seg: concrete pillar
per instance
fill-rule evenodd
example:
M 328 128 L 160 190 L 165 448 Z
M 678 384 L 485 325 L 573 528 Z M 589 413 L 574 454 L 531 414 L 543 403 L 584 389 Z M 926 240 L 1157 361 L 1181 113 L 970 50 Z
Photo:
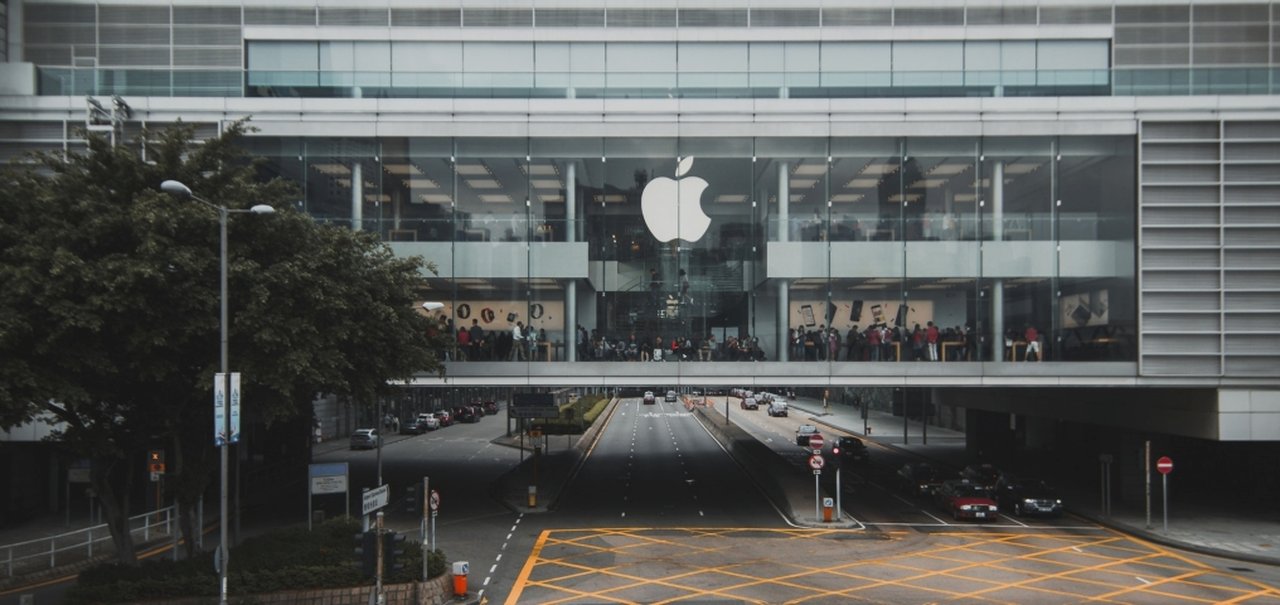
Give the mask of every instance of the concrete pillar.
M 352 228 L 355 231 L 361 231 L 363 219 L 362 211 L 363 193 L 363 185 L 362 162 L 358 160 L 353 162 L 351 170 L 351 186 L 352 196 L 351 200 Z
M 789 284 L 787 279 L 781 279 L 778 284 L 777 331 L 778 354 L 776 358 L 780 361 L 789 361 L 790 348 L 789 341 Z
M 566 283 L 565 290 L 565 327 L 564 331 L 565 353 L 565 361 L 576 361 L 577 319 L 576 291 L 577 287 L 577 280 L 571 280 Z
M 566 242 L 573 242 L 577 241 L 577 221 L 576 217 L 577 211 L 576 188 L 576 162 L 570 161 L 566 163 L 565 178 L 565 199 L 566 219 L 565 232 Z
M 991 361 L 999 362 L 1003 360 L 1005 355 L 1004 320 L 1004 284 L 1003 279 L 994 279 L 992 283 L 991 320 L 991 326 L 993 341 Z M 991 188 L 992 192 L 992 241 L 1003 241 L 1003 217 L 1004 173 L 1005 163 L 1001 161 L 996 161 L 993 167 Z
M 778 164 L 778 188 L 777 192 L 778 206 L 778 229 L 777 242 L 788 242 L 790 235 L 789 212 L 789 163 L 781 160 Z M 767 206 L 767 199 L 765 205 Z

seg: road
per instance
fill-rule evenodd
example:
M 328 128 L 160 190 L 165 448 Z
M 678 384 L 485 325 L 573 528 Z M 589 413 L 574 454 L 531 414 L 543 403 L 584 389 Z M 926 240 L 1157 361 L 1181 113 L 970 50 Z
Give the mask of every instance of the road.
M 861 523 L 857 530 L 792 527 L 695 415 L 678 404 L 643 405 L 638 398 L 621 400 L 580 469 L 565 488 L 554 512 L 522 515 L 497 502 L 488 486 L 521 458 L 518 450 L 491 442 L 506 429 L 501 417 L 450 427 L 384 447 L 384 474 L 394 486 L 406 486 L 427 473 L 444 500 L 438 521 L 438 545 L 451 559 L 471 562 L 470 589 L 486 603 L 632 602 L 833 603 L 853 602 L 928 603 L 943 600 L 1008 603 L 1072 603 L 1090 599 L 1130 603 L 1194 603 L 1217 602 L 1280 603 L 1280 570 L 1203 557 L 1160 547 L 1069 516 L 1056 519 L 1001 518 L 991 523 L 954 522 L 929 501 L 906 497 L 892 488 L 891 471 L 904 460 L 898 451 L 870 444 L 872 462 L 864 468 L 846 470 L 845 511 Z M 779 418 L 733 408 L 730 419 L 792 461 L 795 473 L 808 473 L 805 452 L 794 443 L 794 430 L 803 418 Z M 376 470 L 372 451 L 331 453 L 331 460 L 351 459 L 354 474 L 369 485 Z M 415 516 L 393 509 L 390 525 L 416 529 Z

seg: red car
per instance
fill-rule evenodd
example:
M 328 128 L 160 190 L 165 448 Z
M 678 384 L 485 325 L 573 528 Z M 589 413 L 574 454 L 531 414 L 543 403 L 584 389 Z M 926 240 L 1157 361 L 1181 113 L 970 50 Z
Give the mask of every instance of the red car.
M 962 479 L 945 481 L 938 489 L 935 496 L 939 505 L 951 514 L 954 519 L 995 520 L 998 516 L 998 507 L 996 502 L 985 488 Z

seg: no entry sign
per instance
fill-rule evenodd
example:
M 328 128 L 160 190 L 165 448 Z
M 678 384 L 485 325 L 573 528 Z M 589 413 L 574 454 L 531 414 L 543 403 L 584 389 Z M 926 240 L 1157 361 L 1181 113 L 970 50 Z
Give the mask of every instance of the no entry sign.
M 823 436 L 819 434 L 814 434 L 809 439 L 809 443 L 810 449 L 817 450 L 821 450 L 824 445 L 824 440 Z
M 1171 473 L 1173 469 L 1173 462 L 1171 458 L 1167 456 L 1161 456 L 1156 463 L 1156 469 L 1162 474 L 1167 475 Z

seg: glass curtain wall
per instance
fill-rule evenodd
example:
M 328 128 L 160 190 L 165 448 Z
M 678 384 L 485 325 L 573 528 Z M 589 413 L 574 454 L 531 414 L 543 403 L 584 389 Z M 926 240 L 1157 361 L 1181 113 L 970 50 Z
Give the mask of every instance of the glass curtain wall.
M 443 277 L 428 279 L 429 297 L 446 303 L 453 330 L 469 331 L 457 359 L 536 362 L 563 360 L 640 361 L 1026 361 L 1133 360 L 1136 328 L 1134 140 L 1130 137 L 686 138 L 261 138 L 249 141 L 264 178 L 284 177 L 300 184 L 300 207 L 322 222 L 375 232 L 386 241 L 439 256 Z M 587 267 L 579 254 L 569 243 L 582 243 Z M 524 345 L 513 343 L 518 326 Z

